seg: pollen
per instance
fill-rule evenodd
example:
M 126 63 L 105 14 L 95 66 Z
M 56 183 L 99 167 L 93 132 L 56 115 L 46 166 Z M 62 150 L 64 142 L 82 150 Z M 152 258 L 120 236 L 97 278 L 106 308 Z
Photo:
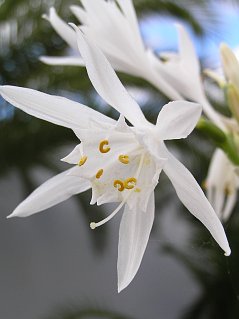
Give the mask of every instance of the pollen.
M 140 193 L 141 191 L 141 189 L 140 188 L 136 188 L 135 191 L 136 193 Z
M 98 171 L 95 176 L 98 180 L 103 174 L 103 169 L 102 169 L 98 170 Z
M 129 162 L 129 156 L 127 155 L 119 155 L 118 159 L 119 159 L 120 162 L 124 164 L 128 164 Z
M 124 184 L 125 183 L 120 180 L 115 180 L 114 183 L 114 187 L 118 189 L 118 191 L 122 192 L 125 188 Z
M 133 189 L 135 186 L 137 182 L 136 178 L 132 177 L 127 179 L 124 181 L 124 187 L 127 189 Z
M 79 162 L 78 163 L 79 167 L 80 166 L 84 165 L 87 160 L 87 156 L 82 156 Z
M 108 153 L 110 150 L 111 148 L 107 145 L 109 145 L 109 141 L 107 140 L 102 140 L 99 145 L 99 151 L 102 153 Z

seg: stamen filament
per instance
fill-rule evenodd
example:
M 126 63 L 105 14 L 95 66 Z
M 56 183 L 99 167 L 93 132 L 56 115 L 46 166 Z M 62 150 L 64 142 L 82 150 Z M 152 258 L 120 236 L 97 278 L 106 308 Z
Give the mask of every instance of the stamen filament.
M 90 228 L 93 229 L 94 229 L 104 224 L 115 216 L 123 206 L 125 203 L 127 199 L 125 199 L 125 200 L 121 202 L 119 206 L 108 216 L 104 219 L 97 223 L 93 222 L 90 223 Z

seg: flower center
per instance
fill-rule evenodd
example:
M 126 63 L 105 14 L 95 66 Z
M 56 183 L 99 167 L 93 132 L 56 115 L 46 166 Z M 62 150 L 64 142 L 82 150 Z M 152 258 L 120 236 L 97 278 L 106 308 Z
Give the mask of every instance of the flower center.
M 124 189 L 128 189 L 129 191 L 125 197 L 124 199 L 112 213 L 107 217 L 99 222 L 91 222 L 90 225 L 90 229 L 94 229 L 104 224 L 116 215 L 126 202 L 133 193 L 133 189 L 135 188 L 136 184 L 142 170 L 143 165 L 145 156 L 145 152 L 143 152 L 140 158 L 140 161 L 135 174 L 135 177 L 131 177 L 126 179 L 125 181 L 117 180 L 114 181 L 114 187 L 116 187 L 121 193 Z M 140 188 L 136 188 L 134 192 L 140 192 Z

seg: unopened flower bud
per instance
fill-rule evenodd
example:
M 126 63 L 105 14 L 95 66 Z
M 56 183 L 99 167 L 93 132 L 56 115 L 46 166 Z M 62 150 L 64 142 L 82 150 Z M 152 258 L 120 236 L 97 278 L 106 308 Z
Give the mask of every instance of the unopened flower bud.
M 233 116 L 237 121 L 239 124 L 239 89 L 236 88 L 233 84 L 229 84 L 226 88 L 226 95 L 228 103 L 228 105 L 230 109 Z
M 235 86 L 239 91 L 239 62 L 236 57 L 232 50 L 225 44 L 221 44 L 220 51 L 221 51 L 221 55 L 222 65 L 226 79 Z

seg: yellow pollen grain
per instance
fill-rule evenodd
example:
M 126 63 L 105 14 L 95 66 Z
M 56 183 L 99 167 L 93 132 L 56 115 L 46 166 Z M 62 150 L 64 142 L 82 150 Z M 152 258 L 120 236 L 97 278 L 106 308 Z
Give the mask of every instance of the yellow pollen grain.
M 120 180 L 115 180 L 114 183 L 114 187 L 118 189 L 118 191 L 122 192 L 123 191 L 125 187 L 124 188 L 124 183 Z
M 135 186 L 137 182 L 136 178 L 132 177 L 127 179 L 124 181 L 124 187 L 127 189 L 133 189 Z
M 102 153 L 108 153 L 110 150 L 111 148 L 107 145 L 109 145 L 109 141 L 107 140 L 102 140 L 99 145 L 99 151 Z
M 98 180 L 103 174 L 103 169 L 102 169 L 98 170 L 98 171 L 95 176 Z
M 141 189 L 140 188 L 136 188 L 135 191 L 136 193 L 140 193 L 141 191 Z
M 87 156 L 82 156 L 79 162 L 78 163 L 79 167 L 80 166 L 84 165 L 87 160 Z
M 129 156 L 127 155 L 119 155 L 118 159 L 119 159 L 120 162 L 124 164 L 128 164 L 129 162 Z

